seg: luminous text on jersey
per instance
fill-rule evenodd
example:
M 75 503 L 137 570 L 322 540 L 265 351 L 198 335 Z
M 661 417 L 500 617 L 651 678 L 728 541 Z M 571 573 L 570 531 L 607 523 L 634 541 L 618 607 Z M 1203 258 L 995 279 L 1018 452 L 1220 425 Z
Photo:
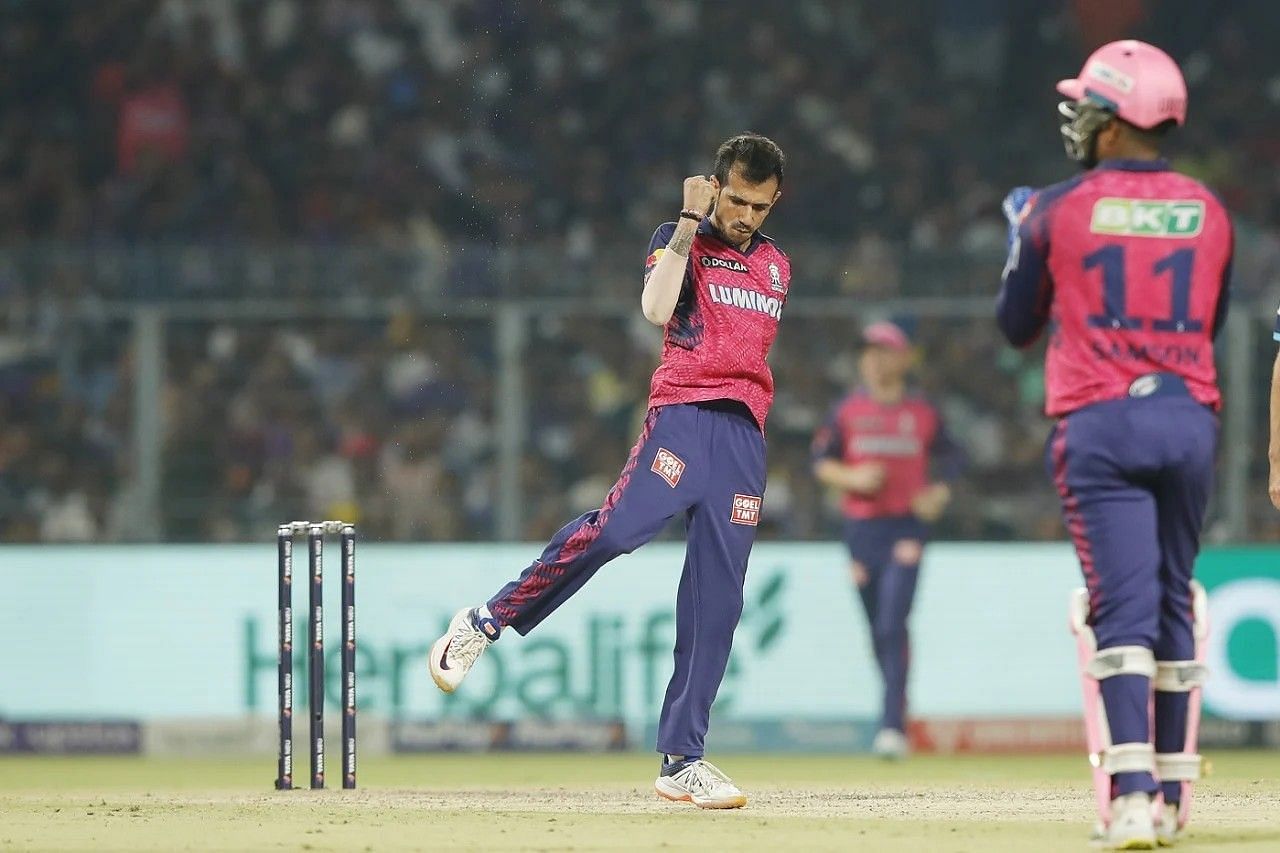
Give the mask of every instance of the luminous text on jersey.
M 1203 228 L 1205 216 L 1205 203 L 1199 200 L 1159 200 L 1106 197 L 1096 200 L 1093 209 L 1090 227 L 1092 233 L 1120 236 L 1187 239 L 1198 236 Z
M 708 285 L 708 291 L 713 302 L 764 314 L 776 320 L 780 320 L 783 301 L 779 298 L 767 296 L 761 293 L 743 288 L 720 285 L 712 283 Z

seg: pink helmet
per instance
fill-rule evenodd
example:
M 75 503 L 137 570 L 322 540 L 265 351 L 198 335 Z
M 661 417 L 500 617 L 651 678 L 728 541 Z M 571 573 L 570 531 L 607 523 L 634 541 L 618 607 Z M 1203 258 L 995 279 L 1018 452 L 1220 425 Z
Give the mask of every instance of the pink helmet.
M 1077 78 L 1059 81 L 1057 91 L 1074 102 L 1088 97 L 1108 109 L 1121 119 L 1144 130 L 1150 130 L 1169 120 L 1180 126 L 1185 123 L 1187 108 L 1187 90 L 1183 76 L 1176 62 L 1167 54 L 1151 44 L 1132 39 L 1112 42 L 1100 47 L 1089 57 Z

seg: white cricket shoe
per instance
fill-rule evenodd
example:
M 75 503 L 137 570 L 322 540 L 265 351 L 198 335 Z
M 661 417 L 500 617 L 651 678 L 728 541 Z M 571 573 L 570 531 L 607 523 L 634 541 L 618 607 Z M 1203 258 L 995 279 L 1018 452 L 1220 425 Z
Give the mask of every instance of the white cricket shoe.
M 444 692 L 451 693 L 456 689 L 479 658 L 497 636 L 499 630 L 495 623 L 492 627 L 492 637 L 476 627 L 476 621 L 491 622 L 493 620 L 477 620 L 476 608 L 465 608 L 454 615 L 445 634 L 432 645 L 429 655 L 429 667 L 433 681 Z
M 1152 815 L 1151 797 L 1144 792 L 1135 792 L 1118 797 L 1111 802 L 1111 825 L 1095 837 L 1094 846 L 1109 850 L 1151 850 L 1157 848 L 1157 838 Z
M 899 760 L 906 757 L 909 752 L 909 743 L 904 733 L 895 729 L 885 728 L 879 731 L 873 741 L 872 748 L 873 754 L 887 760 Z
M 670 775 L 660 775 L 655 782 L 655 790 L 659 796 L 670 801 L 687 802 L 704 809 L 723 809 L 740 808 L 746 805 L 747 797 L 724 773 L 711 763 L 700 758 L 686 763 Z
M 1180 831 L 1178 827 L 1179 809 L 1176 804 L 1162 804 L 1159 817 L 1155 825 L 1157 840 L 1160 846 L 1173 846 L 1180 837 Z

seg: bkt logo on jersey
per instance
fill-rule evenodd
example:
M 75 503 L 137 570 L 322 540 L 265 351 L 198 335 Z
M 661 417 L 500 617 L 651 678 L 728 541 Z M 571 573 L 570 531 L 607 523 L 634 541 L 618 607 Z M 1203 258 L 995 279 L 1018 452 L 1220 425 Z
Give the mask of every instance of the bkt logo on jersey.
M 1197 200 L 1152 200 L 1113 198 L 1101 198 L 1094 205 L 1090 229 L 1094 233 L 1111 235 L 1165 238 L 1191 238 L 1201 234 L 1205 216 L 1205 202 Z
M 764 314 L 776 320 L 780 319 L 783 301 L 775 297 L 770 297 L 758 292 L 742 288 L 713 284 L 709 284 L 708 289 L 712 302 L 736 307 L 754 311 Z

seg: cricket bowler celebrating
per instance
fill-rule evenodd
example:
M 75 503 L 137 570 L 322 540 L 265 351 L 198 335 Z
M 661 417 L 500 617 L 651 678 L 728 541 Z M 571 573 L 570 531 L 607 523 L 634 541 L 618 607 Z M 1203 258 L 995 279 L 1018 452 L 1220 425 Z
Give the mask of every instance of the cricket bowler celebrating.
M 742 610 L 745 572 L 760 515 L 766 475 L 763 427 L 773 398 L 773 378 L 766 362 L 787 297 L 791 277 L 788 257 L 758 230 L 780 197 L 785 155 L 773 141 L 752 133 L 725 140 L 716 153 L 714 175 L 686 178 L 678 220 L 659 225 L 650 242 L 640 306 L 646 319 L 665 330 L 661 360 L 652 379 L 648 412 L 636 445 L 602 506 L 563 526 L 532 565 L 483 605 L 460 610 L 430 652 L 430 671 L 437 686 L 451 693 L 506 626 L 525 635 L 575 593 L 603 564 L 648 542 L 677 514 L 687 527 L 687 552 L 676 600 L 675 665 L 658 721 L 657 749 L 664 758 L 655 786 L 659 796 L 705 808 L 738 808 L 747 798 L 726 775 L 703 758 L 710 709 L 726 670 L 734 631 Z
M 928 401 L 908 388 L 907 377 L 912 361 L 911 343 L 905 332 L 893 322 L 876 322 L 863 329 L 859 371 L 862 384 L 840 401 L 813 437 L 814 477 L 841 493 L 844 522 L 842 536 L 851 558 L 851 575 L 865 611 L 884 688 L 881 725 L 872 747 L 876 754 L 892 760 L 907 754 L 906 720 L 909 655 L 908 622 L 930 524 L 938 518 L 951 498 L 948 482 L 958 474 L 962 454 L 945 432 L 938 412 Z
M 1196 752 L 1206 599 L 1191 575 L 1212 483 L 1220 401 L 1212 341 L 1224 322 L 1233 237 L 1230 218 L 1217 198 L 1200 183 L 1170 170 L 1159 151 L 1166 132 L 1187 118 L 1186 84 L 1176 63 L 1156 46 L 1127 39 L 1105 45 L 1090 56 L 1077 78 L 1060 82 L 1062 131 L 1068 155 L 1086 168 L 1082 175 L 1038 191 L 1018 187 L 1004 200 L 1012 240 L 997 308 L 999 326 L 1012 345 L 1029 346 L 1047 324 L 1051 330 L 1046 359 L 1046 411 L 1058 420 L 1047 445 L 1047 460 L 1088 587 L 1073 600 L 1072 623 L 1080 646 L 1087 737 L 1094 767 L 1100 819 L 1096 841 L 1111 849 L 1147 849 L 1173 842 L 1188 818 L 1191 782 L 1199 777 L 1200 757 Z

